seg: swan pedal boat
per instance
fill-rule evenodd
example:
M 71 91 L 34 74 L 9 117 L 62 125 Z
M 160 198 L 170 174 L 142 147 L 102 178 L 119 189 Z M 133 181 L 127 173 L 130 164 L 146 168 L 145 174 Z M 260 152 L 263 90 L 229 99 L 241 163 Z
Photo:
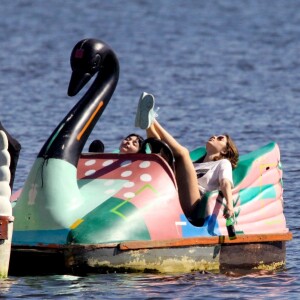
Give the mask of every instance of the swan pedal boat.
M 233 194 L 237 239 L 229 240 L 224 217 L 225 199 L 216 191 L 206 193 L 202 198 L 198 213 L 203 222 L 201 227 L 194 226 L 187 220 L 180 205 L 172 162 L 155 153 L 120 154 L 116 153 L 82 153 L 83 148 L 93 128 L 109 101 L 117 84 L 119 73 L 118 59 L 112 49 L 101 40 L 88 39 L 77 42 L 71 54 L 72 74 L 68 92 L 69 96 L 75 96 L 95 74 L 95 79 L 85 94 L 55 129 L 42 148 L 21 191 L 12 196 L 14 223 L 10 269 L 10 274 L 79 274 L 117 272 L 151 272 L 170 273 L 200 271 L 225 272 L 235 269 L 244 270 L 277 269 L 286 266 L 286 242 L 293 238 L 287 227 L 283 209 L 282 169 L 278 144 L 272 142 L 252 152 L 241 156 L 238 166 L 233 172 L 234 186 Z M 190 152 L 191 157 L 194 162 L 205 154 L 205 147 L 200 147 Z

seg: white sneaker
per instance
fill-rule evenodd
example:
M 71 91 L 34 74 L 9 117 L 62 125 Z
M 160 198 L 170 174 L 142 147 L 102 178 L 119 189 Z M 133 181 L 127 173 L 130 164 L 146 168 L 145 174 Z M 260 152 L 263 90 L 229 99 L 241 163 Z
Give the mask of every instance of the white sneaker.
M 151 124 L 155 117 L 155 114 L 153 109 L 155 104 L 155 100 L 154 95 L 143 92 L 139 100 L 136 116 L 135 123 L 135 127 L 138 127 L 142 129 L 146 129 L 150 127 Z

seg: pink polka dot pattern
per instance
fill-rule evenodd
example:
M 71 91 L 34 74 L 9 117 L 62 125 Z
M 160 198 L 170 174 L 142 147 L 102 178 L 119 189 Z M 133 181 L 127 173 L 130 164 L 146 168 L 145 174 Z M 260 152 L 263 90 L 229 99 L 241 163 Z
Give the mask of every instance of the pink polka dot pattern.
M 139 154 L 132 155 L 130 154 L 87 154 L 82 156 L 78 165 L 78 179 L 85 179 L 97 180 L 95 179 L 107 180 L 104 184 L 110 193 L 114 183 L 118 180 L 125 181 L 122 187 L 112 196 L 123 200 L 128 201 L 137 207 L 143 216 L 151 235 L 151 239 L 172 238 L 180 237 L 181 233 L 176 224 L 180 220 L 181 208 L 179 204 L 174 175 L 172 171 L 164 160 L 157 155 Z M 162 231 L 157 226 L 157 222 L 169 229 Z M 156 228 L 152 232 L 150 228 Z M 168 216 L 165 215 L 166 211 L 168 211 Z

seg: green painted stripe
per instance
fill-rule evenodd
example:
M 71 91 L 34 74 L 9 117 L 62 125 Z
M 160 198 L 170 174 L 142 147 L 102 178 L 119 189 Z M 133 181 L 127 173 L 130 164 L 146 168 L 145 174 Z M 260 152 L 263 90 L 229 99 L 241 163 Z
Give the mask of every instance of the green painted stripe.
M 58 135 L 60 131 L 61 131 L 65 124 L 62 124 L 51 140 L 47 146 L 46 151 L 47 152 Z
M 258 198 L 260 200 L 268 199 L 276 197 L 276 193 L 274 185 L 270 184 L 269 185 L 265 185 L 257 187 L 247 188 L 240 190 L 239 195 L 240 201 L 240 205 L 246 204 L 247 203 L 253 200 Z

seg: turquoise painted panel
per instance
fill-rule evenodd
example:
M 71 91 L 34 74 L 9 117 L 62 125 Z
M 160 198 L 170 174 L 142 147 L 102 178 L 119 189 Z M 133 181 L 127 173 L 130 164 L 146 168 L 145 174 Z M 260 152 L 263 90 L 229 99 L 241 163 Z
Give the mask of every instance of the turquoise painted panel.
M 28 245 L 32 246 L 43 245 L 48 245 L 50 241 L 56 241 L 55 244 L 60 245 L 65 245 L 67 240 L 68 232 L 69 234 L 69 229 L 65 229 L 61 230 L 41 230 L 19 231 L 14 231 L 12 241 L 14 245 Z
M 81 244 L 82 243 L 104 243 L 134 240 L 151 240 L 150 235 L 142 215 L 132 203 L 116 198 L 110 198 L 84 217 L 82 220 L 78 220 L 79 225 L 70 231 L 68 238 L 68 242 Z
M 80 179 L 82 180 L 78 180 L 78 186 L 80 190 L 80 192 L 82 196 L 86 202 L 95 201 L 96 205 L 98 206 L 110 198 L 115 194 L 122 189 L 124 185 L 129 180 L 125 180 L 115 179 L 114 180 L 108 179 Z
M 240 190 L 239 194 L 240 200 L 240 205 L 243 205 L 257 198 L 261 200 L 266 199 L 271 199 L 276 198 L 276 193 L 274 185 L 270 185 L 272 184 L 268 185 L 264 185 L 264 186 L 248 188 Z

